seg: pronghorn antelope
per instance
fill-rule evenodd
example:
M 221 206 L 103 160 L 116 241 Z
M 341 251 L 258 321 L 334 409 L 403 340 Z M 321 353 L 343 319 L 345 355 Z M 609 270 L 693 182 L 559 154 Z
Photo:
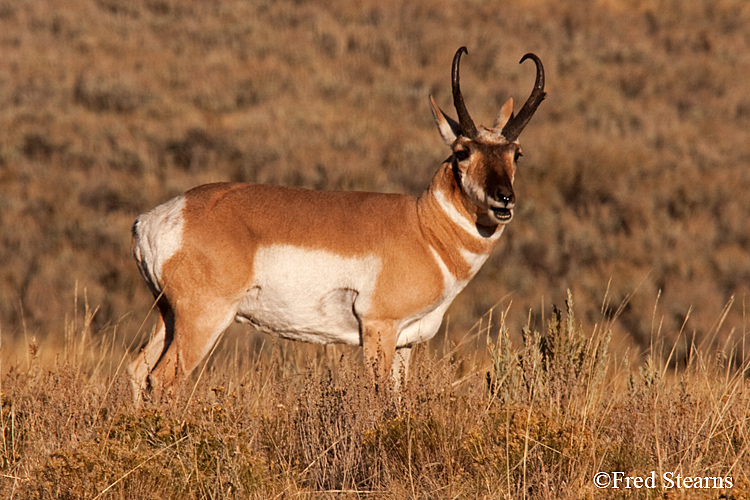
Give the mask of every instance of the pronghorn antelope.
M 443 113 L 430 96 L 431 110 L 442 138 L 452 151 L 421 196 L 359 192 L 317 191 L 265 185 L 220 183 L 199 186 L 139 217 L 133 227 L 133 250 L 140 272 L 155 296 L 160 316 L 152 338 L 129 367 L 136 398 L 145 390 L 170 391 L 196 368 L 232 320 L 247 322 L 261 330 L 286 338 L 319 343 L 342 343 L 363 346 L 365 362 L 377 379 L 390 372 L 396 379 L 407 366 L 411 346 L 434 336 L 449 305 L 483 265 L 513 214 L 515 202 L 513 183 L 521 150 L 517 138 L 545 96 L 543 65 L 535 54 L 527 54 L 520 60 L 532 59 L 536 66 L 536 82 L 532 93 L 517 115 L 513 114 L 512 97 L 502 106 L 492 128 L 476 127 L 466 108 L 459 85 L 459 65 L 464 46 L 453 56 L 452 88 L 458 123 Z

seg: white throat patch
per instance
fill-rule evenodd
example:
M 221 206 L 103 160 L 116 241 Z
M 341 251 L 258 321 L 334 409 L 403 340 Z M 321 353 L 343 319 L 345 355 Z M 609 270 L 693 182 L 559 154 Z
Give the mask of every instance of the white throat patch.
M 473 236 L 479 236 L 476 228 L 467 218 L 463 216 L 453 204 L 448 201 L 443 192 L 439 190 L 435 192 L 435 197 L 442 210 L 451 221 L 461 228 L 467 233 Z

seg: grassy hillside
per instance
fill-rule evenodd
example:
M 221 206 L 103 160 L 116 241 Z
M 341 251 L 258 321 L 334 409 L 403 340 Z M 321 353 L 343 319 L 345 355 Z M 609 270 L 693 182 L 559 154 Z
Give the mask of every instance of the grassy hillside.
M 237 180 L 331 189 L 352 189 L 420 193 L 446 154 L 427 107 L 429 93 L 450 110 L 449 64 L 456 47 L 468 45 L 462 80 L 468 105 L 478 122 L 489 123 L 508 95 L 521 102 L 531 89 L 534 68 L 516 63 L 524 52 L 535 51 L 546 63 L 549 96 L 521 137 L 525 153 L 517 178 L 518 212 L 493 257 L 451 309 L 449 336 L 464 331 L 498 302 L 503 309 L 513 301 L 507 322 L 518 332 L 532 309 L 537 320 L 572 287 L 581 305 L 580 316 L 589 324 L 603 321 L 628 299 L 613 327 L 617 345 L 647 347 L 656 329 L 679 346 L 673 359 L 686 360 L 693 331 L 697 342 L 717 342 L 730 332 L 745 333 L 745 296 L 750 280 L 750 168 L 748 80 L 750 76 L 750 7 L 742 0 L 561 2 L 544 0 L 493 2 L 273 1 L 235 2 L 84 0 L 41 2 L 19 0 L 0 3 L 0 327 L 6 339 L 63 332 L 76 292 L 94 307 L 93 332 L 113 324 L 131 338 L 145 317 L 151 299 L 129 256 L 129 229 L 136 216 L 186 189 L 207 181 Z M 715 322 L 732 296 L 736 297 L 720 330 Z

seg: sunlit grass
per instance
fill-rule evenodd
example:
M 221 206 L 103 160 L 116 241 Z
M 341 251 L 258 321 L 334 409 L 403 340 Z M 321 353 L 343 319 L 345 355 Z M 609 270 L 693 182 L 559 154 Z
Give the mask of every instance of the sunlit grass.
M 0 2 L 0 425 L 0 492 L 4 498 L 619 498 L 623 490 L 597 490 L 591 479 L 598 470 L 645 476 L 653 471 L 734 478 L 732 490 L 632 490 L 631 498 L 748 498 L 746 298 L 750 276 L 750 205 L 748 63 L 750 11 L 744 0 L 555 2 L 550 0 L 495 2 L 236 2 L 73 0 L 65 2 Z M 516 61 L 531 50 L 546 62 L 548 97 L 521 138 L 525 154 L 517 174 L 518 210 L 491 259 L 450 310 L 440 334 L 417 352 L 411 378 L 400 395 L 372 393 L 362 375 L 359 349 L 301 345 L 231 330 L 173 407 L 133 403 L 124 367 L 151 331 L 151 298 L 130 257 L 130 227 L 138 214 L 200 183 L 222 180 L 419 194 L 447 153 L 431 121 L 428 94 L 450 111 L 449 63 L 458 46 L 470 47 L 462 68 L 466 102 L 476 120 L 487 125 L 509 95 L 520 104 L 530 92 L 532 71 Z M 564 306 L 570 287 L 577 304 Z
M 486 265 L 450 310 L 451 322 L 463 333 L 500 298 L 509 294 L 516 306 L 508 320 L 517 332 L 541 297 L 561 303 L 571 287 L 582 305 L 579 316 L 595 322 L 604 285 L 611 279 L 610 294 L 618 304 L 640 284 L 641 288 L 612 326 L 614 343 L 648 349 L 652 296 L 663 292 L 665 332 L 676 333 L 692 306 L 688 331 L 707 336 L 716 313 L 730 297 L 748 293 L 750 214 L 747 126 L 750 122 L 750 102 L 746 96 L 748 38 L 743 34 L 750 15 L 743 0 L 679 2 L 535 2 L 449 4 L 421 0 L 405 5 L 368 0 L 363 2 L 206 2 L 75 0 L 66 3 L 12 2 L 0 5 L 0 75 L 0 327 L 12 337 L 62 330 L 76 280 L 99 308 L 92 324 L 98 330 L 148 308 L 151 298 L 130 257 L 130 228 L 137 215 L 203 182 L 246 181 L 330 189 L 354 189 L 419 194 L 447 153 L 429 114 L 428 94 L 450 112 L 450 59 L 458 46 L 467 45 L 463 82 L 468 106 L 477 122 L 488 125 L 509 95 L 520 105 L 531 90 L 534 69 L 517 63 L 523 53 L 534 51 L 545 61 L 549 95 L 521 137 L 524 153 L 516 180 L 518 214 Z M 743 319 L 738 307 L 727 318 L 734 325 Z
M 252 343 L 236 338 L 224 339 L 214 356 L 171 405 L 132 402 L 129 382 L 121 367 L 128 355 L 115 329 L 93 333 L 89 330 L 91 309 L 83 304 L 65 336 L 61 352 L 53 362 L 40 358 L 46 343 L 30 340 L 26 353 L 17 353 L 15 362 L 3 364 L 0 464 L 0 492 L 13 498 L 271 498 L 284 495 L 395 498 L 621 498 L 621 490 L 597 489 L 592 480 L 597 471 L 619 471 L 632 476 L 671 473 L 699 477 L 732 477 L 733 487 L 696 491 L 656 489 L 637 491 L 638 498 L 673 498 L 747 498 L 748 366 L 737 349 L 694 346 L 684 366 L 672 366 L 662 332 L 655 332 L 653 352 L 642 363 L 610 352 L 607 324 L 587 327 L 576 316 L 571 294 L 563 308 L 554 308 L 539 328 L 525 327 L 518 342 L 511 341 L 505 313 L 489 312 L 465 342 L 484 349 L 472 358 L 458 346 L 419 347 L 410 378 L 399 394 L 367 386 L 358 349 L 314 346 L 265 338 Z

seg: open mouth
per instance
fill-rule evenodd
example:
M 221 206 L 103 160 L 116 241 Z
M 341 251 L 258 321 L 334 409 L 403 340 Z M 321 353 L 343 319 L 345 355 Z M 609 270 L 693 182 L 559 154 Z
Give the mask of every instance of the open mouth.
M 506 223 L 510 221 L 513 215 L 512 210 L 508 208 L 498 207 L 491 207 L 491 210 L 494 217 L 499 223 Z

